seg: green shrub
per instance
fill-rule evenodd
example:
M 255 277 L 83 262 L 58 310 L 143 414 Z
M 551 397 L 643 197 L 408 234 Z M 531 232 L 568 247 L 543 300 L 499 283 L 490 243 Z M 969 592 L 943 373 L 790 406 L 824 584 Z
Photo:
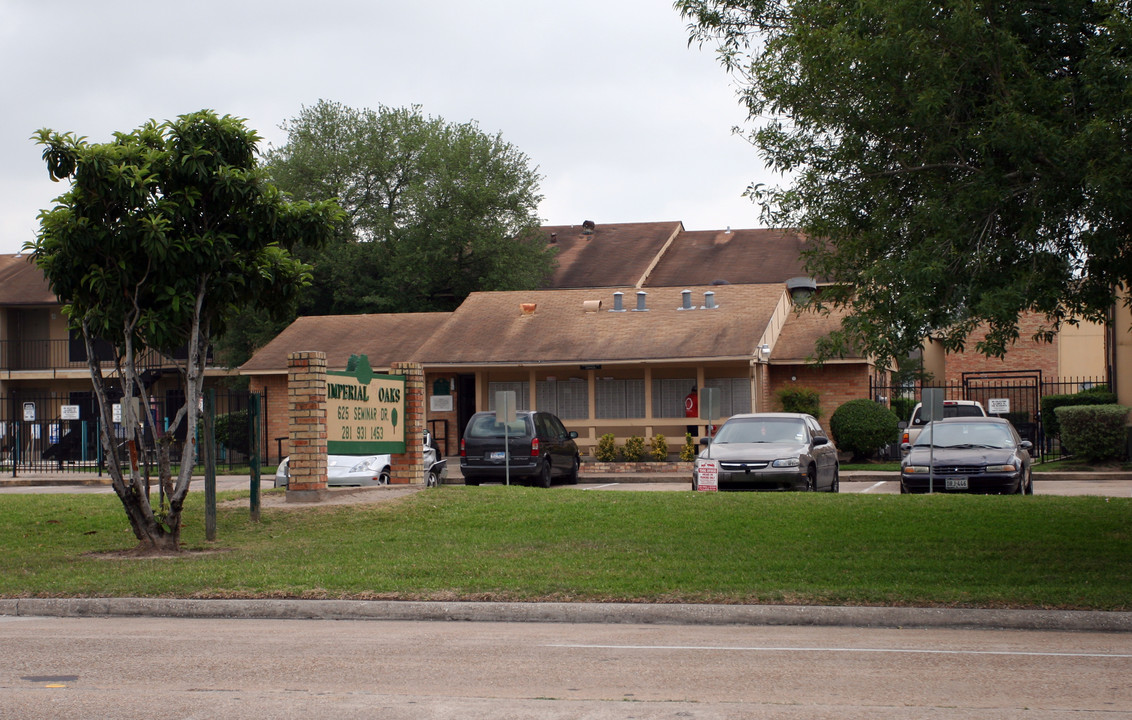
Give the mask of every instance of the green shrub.
M 1118 401 L 1116 395 L 1103 387 L 1096 387 L 1073 394 L 1047 395 L 1040 400 L 1044 434 L 1048 437 L 1057 437 L 1061 431 L 1056 411 L 1059 407 L 1071 406 L 1104 405 L 1116 404 Z
M 612 462 L 617 460 L 618 454 L 614 434 L 604 434 L 599 440 L 595 455 L 597 460 L 603 462 Z
M 692 433 L 685 433 L 685 441 L 680 450 L 679 457 L 681 461 L 690 462 L 694 461 L 697 454 L 697 448 L 695 442 L 694 444 Z
M 657 434 L 650 442 L 650 454 L 653 460 L 660 462 L 667 461 L 669 451 L 667 442 L 665 436 Z
M 820 416 L 820 394 L 816 389 L 798 386 L 790 386 L 778 390 L 776 395 L 784 412 L 793 412 L 810 414 L 816 418 Z
M 645 443 L 643 438 L 634 434 L 628 438 L 622 450 L 622 453 L 625 460 L 631 462 L 639 462 L 645 457 Z
M 897 416 L 898 420 L 906 422 L 910 420 L 916 403 L 915 397 L 893 397 L 891 400 L 891 410 Z
M 249 453 L 250 432 L 248 413 L 246 409 L 216 416 L 214 430 L 216 442 L 230 450 L 245 454 Z
M 897 440 L 899 433 L 899 420 L 894 412 L 881 404 L 867 399 L 850 400 L 838 407 L 830 419 L 830 430 L 835 442 L 840 450 L 853 453 L 854 460 L 862 460 L 870 456 L 879 448 Z
M 1082 405 L 1059 407 L 1055 410 L 1060 427 L 1062 447 L 1074 455 L 1093 461 L 1122 459 L 1125 454 L 1126 431 L 1124 423 L 1130 408 L 1120 405 L 1109 404 L 1105 405 Z

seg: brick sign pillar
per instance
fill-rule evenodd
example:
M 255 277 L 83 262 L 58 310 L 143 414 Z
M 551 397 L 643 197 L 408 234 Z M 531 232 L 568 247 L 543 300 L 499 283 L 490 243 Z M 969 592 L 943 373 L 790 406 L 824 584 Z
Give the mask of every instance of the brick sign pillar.
M 424 483 L 423 452 L 423 435 L 425 427 L 425 390 L 423 366 L 419 363 L 411 362 L 398 362 L 391 365 L 390 374 L 405 376 L 404 421 L 404 436 L 407 450 L 404 455 L 395 454 L 391 455 L 391 484 Z
M 286 496 L 286 502 L 321 502 L 327 495 L 326 363 L 325 352 L 301 351 L 288 354 L 289 462 L 289 478 Z

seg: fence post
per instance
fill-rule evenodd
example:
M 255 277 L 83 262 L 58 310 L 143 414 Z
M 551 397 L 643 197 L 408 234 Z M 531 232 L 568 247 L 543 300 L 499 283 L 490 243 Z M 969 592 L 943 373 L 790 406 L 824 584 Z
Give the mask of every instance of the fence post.
M 248 413 L 249 431 L 248 446 L 251 454 L 249 458 L 250 470 L 250 517 L 253 522 L 260 522 L 260 459 L 259 436 L 260 396 L 256 393 L 250 393 L 248 400 Z
M 204 402 L 204 445 L 205 467 L 205 521 L 206 539 L 210 541 L 215 540 L 216 534 L 216 455 L 214 426 L 215 404 L 215 388 L 210 388 L 205 391 Z

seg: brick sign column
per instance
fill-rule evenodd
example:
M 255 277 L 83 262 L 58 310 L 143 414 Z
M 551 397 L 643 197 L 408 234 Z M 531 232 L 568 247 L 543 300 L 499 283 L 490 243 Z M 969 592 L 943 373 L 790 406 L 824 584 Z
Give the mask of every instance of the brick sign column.
M 420 363 L 410 362 L 396 362 L 391 365 L 390 374 L 405 376 L 404 421 L 404 432 L 406 451 L 404 455 L 392 454 L 391 459 L 391 484 L 424 483 L 423 452 L 423 436 L 425 425 L 425 391 L 423 367 Z
M 327 366 L 325 352 L 301 351 L 288 354 L 289 462 L 289 477 L 286 502 L 320 502 L 327 496 L 326 370 Z

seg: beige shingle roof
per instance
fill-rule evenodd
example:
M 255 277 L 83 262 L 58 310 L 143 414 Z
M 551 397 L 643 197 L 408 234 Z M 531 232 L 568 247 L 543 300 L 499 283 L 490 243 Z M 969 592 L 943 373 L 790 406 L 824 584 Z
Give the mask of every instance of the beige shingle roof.
M 662 222 L 595 224 L 592 233 L 586 233 L 582 225 L 562 226 L 543 226 L 541 231 L 557 250 L 557 269 L 545 284 L 545 288 L 633 287 L 641 281 L 665 246 L 683 227 L 679 221 Z
M 647 312 L 636 312 L 636 289 L 623 287 L 625 312 L 612 312 L 615 289 L 592 289 L 473 293 L 420 349 L 416 359 L 427 364 L 469 364 L 579 362 L 592 363 L 662 359 L 730 358 L 751 356 L 785 289 L 781 284 L 689 288 L 695 308 L 704 305 L 704 291 L 714 291 L 718 309 L 681 311 L 681 291 L 674 289 L 647 292 Z M 587 313 L 584 302 L 602 301 L 601 310 Z M 537 305 L 532 313 L 524 314 L 519 305 L 528 302 Z
M 645 287 L 668 287 L 688 284 L 707 285 L 717 282 L 737 284 L 781 283 L 793 277 L 806 275 L 800 254 L 806 246 L 806 239 L 795 231 L 772 229 L 746 229 L 726 231 L 686 231 L 681 233 L 666 251 L 645 282 Z
M 287 367 L 287 354 L 298 351 L 321 351 L 326 353 L 328 370 L 344 370 L 350 354 L 365 354 L 374 370 L 387 369 L 392 362 L 414 360 L 419 346 L 452 314 L 441 312 L 423 313 L 380 314 L 300 317 L 239 368 L 245 373 L 284 372 Z
M 30 255 L 0 255 L 0 305 L 56 305 L 59 301 L 50 288 L 43 274 L 29 259 Z
M 828 314 L 807 310 L 790 313 L 775 344 L 770 358 L 771 362 L 789 363 L 794 362 L 804 362 L 814 355 L 817 340 L 835 330 L 840 329 L 842 320 L 847 314 L 845 308 L 831 310 Z M 846 355 L 846 360 L 859 360 L 864 357 L 855 350 Z

